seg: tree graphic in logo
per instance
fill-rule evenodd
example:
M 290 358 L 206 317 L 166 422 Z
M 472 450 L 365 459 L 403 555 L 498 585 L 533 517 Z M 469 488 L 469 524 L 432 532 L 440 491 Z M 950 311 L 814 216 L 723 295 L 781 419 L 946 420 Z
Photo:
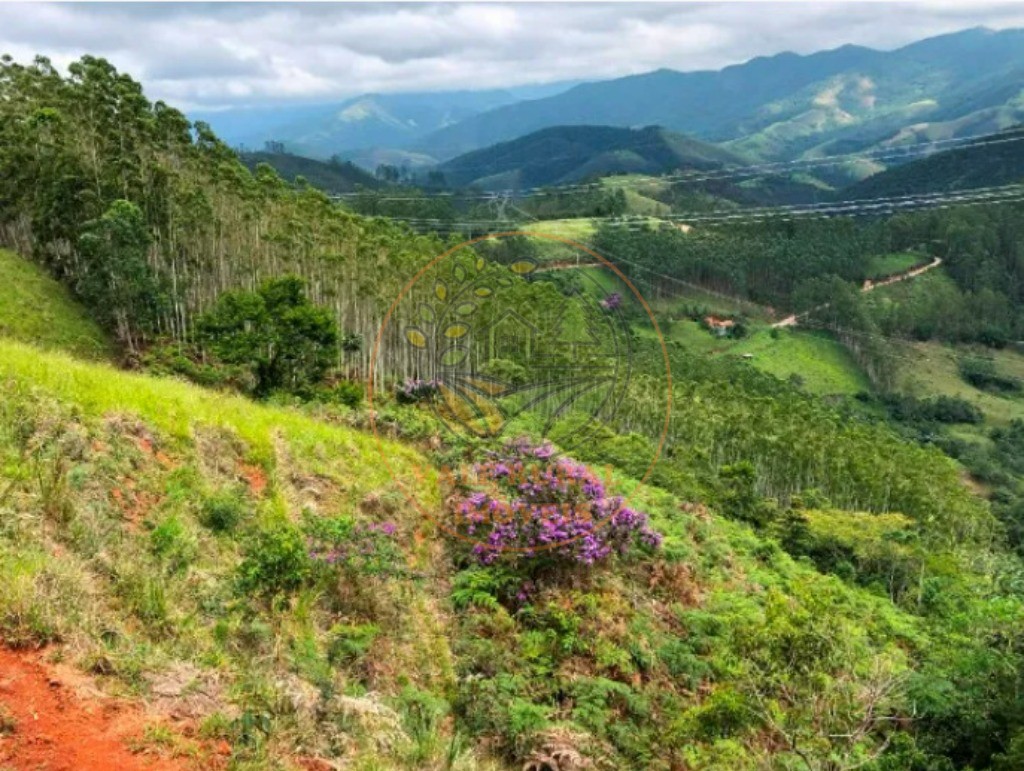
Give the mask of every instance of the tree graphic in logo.
M 535 260 L 521 259 L 506 265 L 494 264 L 469 252 L 454 256 L 411 295 L 402 335 L 414 353 L 417 381 L 430 383 L 437 395 L 433 402 L 435 411 L 452 430 L 487 438 L 501 434 L 511 419 L 527 411 L 543 417 L 545 430 L 571 412 L 584 413 L 594 418 L 608 416 L 628 379 L 629 338 L 615 302 L 610 304 L 606 292 L 580 292 L 568 297 L 546 277 L 548 273 Z

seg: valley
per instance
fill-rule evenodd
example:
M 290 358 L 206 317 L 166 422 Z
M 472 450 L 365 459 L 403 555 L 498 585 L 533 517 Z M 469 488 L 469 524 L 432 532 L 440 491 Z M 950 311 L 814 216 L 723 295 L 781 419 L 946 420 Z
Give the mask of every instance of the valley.
M 539 85 L 365 94 L 331 102 L 180 112 L 106 58 L 85 54 L 64 65 L 6 57 L 0 64 L 0 652 L 0 769 L 563 771 L 854 771 L 1009 771 L 1024 767 L 1024 155 L 1020 132 L 1021 30 L 974 28 L 883 51 L 851 44 L 810 54 L 781 53 L 716 70 L 658 70 L 603 80 L 560 77 Z

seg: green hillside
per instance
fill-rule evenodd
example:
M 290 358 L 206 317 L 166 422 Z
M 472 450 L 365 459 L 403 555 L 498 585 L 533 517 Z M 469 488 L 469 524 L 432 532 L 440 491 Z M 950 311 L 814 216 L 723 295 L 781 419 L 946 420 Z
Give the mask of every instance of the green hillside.
M 320 161 L 287 153 L 267 152 L 247 152 L 240 155 L 241 160 L 253 171 L 259 163 L 269 164 L 280 175 L 287 180 L 294 181 L 296 177 L 303 177 L 310 185 L 330 193 L 342 193 L 351 192 L 359 188 L 376 189 L 381 184 L 374 176 L 350 162 Z
M 874 175 L 842 190 L 837 198 L 856 199 L 940 192 L 1013 184 L 1024 182 L 1024 128 L 1019 127 L 998 133 L 989 138 L 895 167 Z
M 201 735 L 230 743 L 233 768 L 291 768 L 295 756 L 329 759 L 361 768 L 509 769 L 566 748 L 623 768 L 668 769 L 681 759 L 699 768 L 756 768 L 763 728 L 762 699 L 820 754 L 856 757 L 876 750 L 872 742 L 820 738 L 820 731 L 843 735 L 881 704 L 846 690 L 851 679 L 867 690 L 907 679 L 940 689 L 971 675 L 948 669 L 946 656 L 986 651 L 971 626 L 992 613 L 982 596 L 966 601 L 960 635 L 951 641 L 913 597 L 919 572 L 944 571 L 946 585 L 974 596 L 949 565 L 960 563 L 903 516 L 806 509 L 797 519 L 799 561 L 743 521 L 744 497 L 728 497 L 711 509 L 615 474 L 612 484 L 651 516 L 665 543 L 655 554 L 632 553 L 586 571 L 563 565 L 561 579 L 529 571 L 529 565 L 476 566 L 406 501 L 441 512 L 432 461 L 419 450 L 287 410 L 264 407 L 176 382 L 127 373 L 0 341 L 0 378 L 8 395 L 0 409 L 0 446 L 9 483 L 0 505 L 20 513 L 16 527 L 0 529 L 0 574 L 9 590 L 0 597 L 0 632 L 8 643 L 59 645 L 68 663 L 101 671 L 106 686 L 150 698 L 199 720 Z M 878 433 L 894 474 L 913 489 L 938 488 L 959 513 L 961 531 L 980 513 L 958 489 L 957 472 L 931 454 L 932 472 L 919 480 L 908 463 L 916 451 Z M 303 541 L 324 524 L 361 531 L 391 523 L 363 546 L 373 558 L 346 559 L 332 567 L 308 556 Z M 690 382 L 680 386 L 705 419 L 747 408 L 735 377 L 727 393 Z M 202 762 L 204 744 L 165 732 L 139 741 L 148 754 L 186 753 Z M 391 407 L 387 419 L 408 439 L 421 433 L 429 412 Z M 835 543 L 855 560 L 852 577 L 831 576 Z M 810 699 L 833 706 L 825 724 L 812 720 L 799 705 Z M 843 458 L 858 439 L 842 429 L 826 442 Z M 902 689 L 886 696 L 885 715 L 910 708 Z M 774 680 L 789 669 L 794 644 L 804 650 L 801 670 Z M 588 451 L 616 456 L 617 439 L 609 436 Z M 873 582 L 898 565 L 909 574 L 876 588 Z M 532 588 L 525 603 L 507 594 L 526 580 Z M 560 693 L 574 693 L 577 706 L 565 713 Z M 39 466 L 54 470 L 45 484 L 35 482 Z M 29 435 L 12 430 L 27 419 L 37 428 Z M 896 552 L 882 548 L 888 536 L 902 539 Z M 728 714 L 729 740 L 717 733 Z
M 47 275 L 37 266 L 9 251 L 0 248 L 0 336 L 34 344 L 44 348 L 62 350 L 87 359 L 105 359 L 113 355 L 113 348 L 107 336 L 83 307 L 76 303 L 65 288 Z
M 450 186 L 461 187 L 474 185 L 486 188 L 520 188 L 567 183 L 604 175 L 633 173 L 658 174 L 688 169 L 707 170 L 741 162 L 737 156 L 704 143 L 652 127 L 636 130 L 597 126 L 563 126 L 543 130 L 503 143 L 454 158 L 439 167 Z
M 640 200 L 603 181 L 600 193 L 655 213 L 634 222 L 580 217 L 532 225 L 526 236 L 482 238 L 445 263 L 435 258 L 459 242 L 341 207 L 317 189 L 294 186 L 263 164 L 253 174 L 205 125 L 194 126 L 104 60 L 84 56 L 63 76 L 46 61 L 0 61 L 0 235 L 22 244 L 130 352 L 139 372 L 53 349 L 52 322 L 68 295 L 40 277 L 17 339 L 0 339 L 0 650 L 20 662 L 28 651 L 70 674 L 88 707 L 113 694 L 158 720 L 123 737 L 140 762 L 179 771 L 406 771 L 853 771 L 1014 771 L 1024 762 L 1024 422 L 978 414 L 962 400 L 903 396 L 886 332 L 972 347 L 957 373 L 997 399 L 1018 400 L 1019 369 L 1008 351 L 1022 325 L 1018 209 L 933 211 L 864 225 L 854 220 L 751 222 L 720 227 L 663 227 L 657 188 Z M 593 241 L 644 292 L 663 323 L 655 324 L 605 276 L 585 286 L 541 236 L 546 230 Z M 654 130 L 583 129 L 577 161 L 609 153 L 621 136 L 650 138 L 644 162 L 724 163 L 722 151 Z M 63 712 L 14 718 L 7 686 L 0 688 L 0 764 L 37 768 L 36 756 L 57 744 L 38 729 L 67 721 Z M 919 254 L 942 255 L 942 271 L 868 297 L 859 282 Z M 768 330 L 768 318 L 804 309 L 803 330 Z M 707 312 L 736 316 L 722 337 Z

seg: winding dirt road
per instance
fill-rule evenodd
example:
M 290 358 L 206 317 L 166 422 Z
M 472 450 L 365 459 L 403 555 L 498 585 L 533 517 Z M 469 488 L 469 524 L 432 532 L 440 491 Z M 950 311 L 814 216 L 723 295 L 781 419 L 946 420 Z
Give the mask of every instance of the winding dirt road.
M 891 275 L 881 280 L 873 281 L 869 279 L 865 281 L 861 288 L 861 292 L 868 292 L 919 276 L 939 266 L 943 262 L 942 258 L 936 257 L 930 263 L 899 273 Z M 770 325 L 774 328 L 779 328 L 795 326 L 803 318 L 818 310 L 828 307 L 828 304 L 824 304 L 799 314 L 790 315 Z

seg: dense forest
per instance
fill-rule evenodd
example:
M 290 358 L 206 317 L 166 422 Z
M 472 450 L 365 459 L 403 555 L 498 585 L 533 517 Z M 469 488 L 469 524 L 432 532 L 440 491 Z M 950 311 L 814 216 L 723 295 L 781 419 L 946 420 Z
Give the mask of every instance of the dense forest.
M 295 188 L 264 164 L 252 172 L 201 123 L 192 127 L 178 110 L 146 100 L 139 84 L 104 61 L 86 56 L 63 76 L 44 59 L 26 67 L 5 58 L 0 75 L 0 235 L 4 244 L 36 259 L 104 315 L 106 322 L 133 354 L 154 338 L 190 341 L 196 315 L 211 307 L 224 290 L 254 289 L 267 278 L 290 272 L 304 279 L 314 302 L 330 307 L 347 339 L 373 339 L 385 306 L 420 265 L 443 250 L 442 241 L 414 237 L 407 229 L 384 220 L 359 217 L 331 203 L 326 195 L 313 187 Z M 367 371 L 368 350 L 349 352 L 348 362 L 356 374 Z
M 1024 228 L 1019 204 L 905 214 L 879 221 L 857 221 L 847 218 L 808 221 L 736 223 L 700 225 L 691 234 L 670 227 L 625 228 L 612 221 L 599 230 L 596 242 L 603 253 L 620 258 L 624 269 L 651 296 L 674 291 L 671 278 L 696 283 L 782 310 L 802 311 L 827 302 L 834 306 L 831 315 L 835 325 L 863 333 L 881 330 L 883 334 L 955 341 L 977 341 L 997 347 L 1024 338 Z M 895 252 L 918 253 L 923 261 L 939 256 L 951 281 L 942 287 L 932 283 L 911 285 L 909 301 L 880 307 L 870 294 L 858 299 L 855 292 L 870 275 L 870 258 Z M 860 329 L 869 315 L 878 329 Z M 846 295 L 845 311 L 837 316 L 835 310 Z

